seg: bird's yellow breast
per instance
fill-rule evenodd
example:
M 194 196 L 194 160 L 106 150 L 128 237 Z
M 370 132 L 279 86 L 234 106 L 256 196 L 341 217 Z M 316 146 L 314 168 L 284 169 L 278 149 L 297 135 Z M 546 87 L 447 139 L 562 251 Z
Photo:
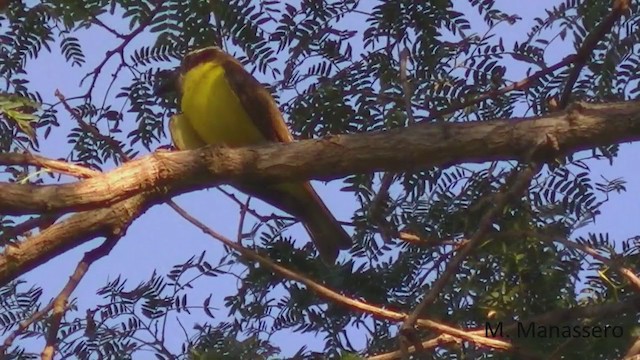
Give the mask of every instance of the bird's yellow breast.
M 194 129 L 202 140 L 211 145 L 217 144 L 238 147 L 264 142 L 264 137 L 244 109 L 239 99 L 225 78 L 225 70 L 220 64 L 207 62 L 190 69 L 183 77 L 182 89 L 183 93 L 181 103 L 182 111 Z

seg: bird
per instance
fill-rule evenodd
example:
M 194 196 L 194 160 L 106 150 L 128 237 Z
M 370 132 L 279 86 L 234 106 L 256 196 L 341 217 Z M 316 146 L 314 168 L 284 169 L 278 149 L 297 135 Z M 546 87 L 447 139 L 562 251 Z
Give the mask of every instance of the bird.
M 244 68 L 238 60 L 218 47 L 207 47 L 190 52 L 183 58 L 179 70 L 178 80 L 179 100 L 181 112 L 171 117 L 169 127 L 174 147 L 180 150 L 196 149 L 208 145 L 221 145 L 231 147 L 239 147 L 270 143 L 290 143 L 294 140 L 275 101 L 268 90 Z M 271 184 L 267 185 L 248 181 L 232 185 L 240 191 L 257 198 L 295 217 L 303 224 L 323 261 L 328 264 L 335 264 L 339 251 L 350 248 L 353 240 L 333 215 L 308 181 Z

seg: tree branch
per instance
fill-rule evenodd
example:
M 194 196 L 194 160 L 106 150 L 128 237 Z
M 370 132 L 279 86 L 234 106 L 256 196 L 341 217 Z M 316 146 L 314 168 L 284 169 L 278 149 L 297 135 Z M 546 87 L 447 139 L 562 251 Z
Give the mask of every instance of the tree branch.
M 46 345 L 41 355 L 42 360 L 48 360 L 53 359 L 57 345 L 58 340 L 57 336 L 62 318 L 67 309 L 68 299 L 79 284 L 91 265 L 99 259 L 109 254 L 123 234 L 119 234 L 106 239 L 100 246 L 85 253 L 83 257 L 78 264 L 74 272 L 63 289 L 50 304 L 53 311 L 46 339 Z
M 312 179 L 333 179 L 350 174 L 375 171 L 403 171 L 462 163 L 502 160 L 521 160 L 545 138 L 550 139 L 546 156 L 557 156 L 603 145 L 640 140 L 640 102 L 631 101 L 602 104 L 577 104 L 568 110 L 541 117 L 508 119 L 481 122 L 422 124 L 400 129 L 351 135 L 335 136 L 317 140 L 308 140 L 287 144 L 273 144 L 243 148 L 206 147 L 198 150 L 178 152 L 158 152 L 126 164 L 108 173 L 71 184 L 43 185 L 0 183 L 0 214 L 19 215 L 34 213 L 79 211 L 112 205 L 150 189 L 171 185 L 177 194 L 221 184 L 247 181 L 268 183 Z
M 72 176 L 79 178 L 90 178 L 101 173 L 84 166 L 70 163 L 65 161 L 50 159 L 42 156 L 29 153 L 4 153 L 0 155 L 0 166 L 23 165 L 29 165 L 41 168 L 45 168 L 51 171 Z
M 166 193 L 162 191 L 143 193 L 108 208 L 78 213 L 73 215 L 65 220 L 53 225 L 36 235 L 30 237 L 20 243 L 7 245 L 4 252 L 0 257 L 0 287 L 53 258 L 69 250 L 97 237 L 110 237 L 123 235 L 130 224 L 152 206 L 162 202 Z
M 611 30 L 613 26 L 629 8 L 629 0 L 614 0 L 611 13 L 597 26 L 595 30 L 586 37 L 582 45 L 575 56 L 574 66 L 568 78 L 560 99 L 560 108 L 565 108 L 571 100 L 571 95 L 575 84 L 582 70 L 589 59 L 591 54 L 600 40 L 606 36 Z

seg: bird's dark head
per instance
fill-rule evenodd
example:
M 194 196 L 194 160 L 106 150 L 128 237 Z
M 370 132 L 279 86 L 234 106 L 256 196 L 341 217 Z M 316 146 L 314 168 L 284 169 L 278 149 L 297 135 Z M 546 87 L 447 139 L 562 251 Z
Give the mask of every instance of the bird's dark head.
M 172 97 L 180 93 L 182 86 L 182 82 L 184 75 L 190 70 L 199 65 L 207 62 L 220 63 L 224 61 L 232 61 L 237 62 L 237 60 L 220 48 L 215 46 L 210 46 L 191 51 L 185 55 L 179 67 L 174 69 L 161 71 L 156 75 L 155 94 L 161 98 Z
M 178 68 L 162 70 L 155 74 L 153 86 L 154 88 L 154 93 L 162 102 L 166 101 L 169 103 L 175 103 L 177 98 L 179 97 L 180 87 L 180 72 Z
M 203 63 L 207 62 L 211 62 L 218 63 L 229 60 L 234 60 L 230 55 L 225 52 L 220 48 L 215 46 L 211 46 L 195 50 L 190 52 L 183 58 L 180 69 L 181 73 L 185 73 L 197 66 Z

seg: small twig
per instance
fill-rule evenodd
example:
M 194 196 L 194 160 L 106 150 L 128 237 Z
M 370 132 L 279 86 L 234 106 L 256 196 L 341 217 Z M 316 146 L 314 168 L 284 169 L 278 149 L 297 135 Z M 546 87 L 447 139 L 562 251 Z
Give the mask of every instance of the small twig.
M 29 326 L 45 317 L 48 312 L 53 308 L 53 300 L 49 304 L 40 310 L 33 314 L 27 319 L 21 322 L 20 323 L 17 329 L 8 336 L 0 347 L 0 357 L 6 356 L 6 351 L 11 347 L 16 338 L 26 331 Z
M 58 219 L 60 215 L 44 214 L 38 217 L 31 218 L 11 228 L 3 228 L 0 234 L 0 246 L 5 245 L 15 239 L 19 236 L 35 228 L 40 228 L 41 232 L 45 228 L 46 228 L 52 224 Z
M 90 266 L 97 260 L 107 255 L 117 242 L 120 237 L 110 237 L 98 247 L 85 253 L 82 259 L 78 264 L 74 273 L 60 293 L 49 304 L 20 323 L 17 329 L 9 336 L 5 340 L 0 348 L 0 355 L 5 355 L 8 348 L 11 347 L 16 338 L 22 334 L 26 329 L 34 323 L 44 318 L 49 312 L 53 310 L 52 319 L 47 337 L 47 344 L 42 353 L 42 359 L 52 359 L 57 338 L 57 334 L 61 319 L 66 309 L 68 299 L 86 273 Z
M 390 186 L 393 184 L 393 180 L 397 173 L 386 172 L 383 176 L 379 190 L 370 203 L 369 208 L 369 212 L 371 216 L 372 223 L 378 226 L 380 234 L 385 242 L 390 242 L 392 237 L 397 236 L 389 230 L 390 224 L 383 215 L 383 211 L 386 206 L 386 200 L 389 195 Z
M 209 228 L 170 200 L 166 203 L 175 210 L 181 216 L 207 234 L 220 241 L 226 246 L 238 252 L 243 256 L 260 264 L 270 269 L 276 273 L 286 278 L 302 283 L 320 295 L 324 297 L 371 314 L 384 318 L 389 318 L 398 320 L 406 316 L 401 314 L 358 301 L 339 294 L 319 284 L 304 276 L 279 265 L 249 249 L 244 247 Z
M 243 231 L 244 223 L 246 217 L 247 211 L 249 208 L 251 197 L 248 197 L 246 201 L 243 206 L 240 207 L 240 219 L 238 224 L 237 239 L 237 243 L 241 244 L 242 242 Z
M 67 302 L 69 297 L 79 284 L 82 279 L 86 274 L 90 266 L 99 259 L 109 254 L 122 235 L 113 235 L 105 240 L 100 246 L 85 253 L 66 285 L 52 303 L 53 307 L 53 311 L 46 341 L 46 345 L 40 357 L 44 360 L 49 360 L 53 358 L 57 343 L 57 335 L 62 318 L 67 307 Z
M 49 169 L 53 172 L 70 175 L 79 178 L 88 178 L 99 175 L 101 173 L 83 166 L 69 163 L 65 161 L 50 159 L 42 156 L 29 153 L 5 153 L 0 155 L 0 166 L 23 165 L 30 165 Z M 5 229 L 0 235 L 0 245 L 3 245 L 22 234 L 37 227 L 44 228 L 56 221 L 59 216 L 45 214 L 41 216 L 32 218 L 21 223 L 10 229 Z
M 65 96 L 58 90 L 56 90 L 55 95 L 63 105 L 63 106 L 78 123 L 81 129 L 91 134 L 95 137 L 101 140 L 110 146 L 120 157 L 122 162 L 125 162 L 129 160 L 129 158 L 123 150 L 120 142 L 109 136 L 103 135 L 96 127 L 91 125 L 84 121 L 80 115 L 70 106 L 66 100 Z
M 460 339 L 446 334 L 442 334 L 434 338 L 424 341 L 420 344 L 423 349 L 430 349 L 435 348 L 439 346 L 453 344 L 459 344 L 461 343 Z M 367 358 L 367 360 L 391 360 L 400 359 L 406 356 L 406 354 L 403 355 L 402 350 L 398 350 L 390 352 L 383 354 L 375 355 Z M 413 353 L 417 350 L 415 346 L 409 346 L 407 349 L 408 353 Z
M 51 159 L 39 155 L 28 153 L 4 153 L 0 155 L 0 166 L 23 165 L 29 165 L 47 169 L 53 172 L 73 176 L 77 178 L 89 178 L 101 174 L 99 171 L 93 170 L 84 166 L 70 163 L 65 161 Z
M 493 90 L 477 95 L 441 110 L 432 111 L 428 117 L 421 121 L 422 122 L 430 121 L 476 104 L 483 101 L 498 97 L 512 91 L 519 90 L 524 90 L 534 85 L 536 81 L 545 76 L 574 62 L 576 58 L 576 55 L 569 55 L 559 62 L 551 66 L 541 70 L 523 79 L 508 86 Z
M 289 216 L 282 216 L 273 214 L 268 216 L 259 214 L 254 210 L 248 207 L 247 206 L 246 211 L 257 219 L 261 222 L 265 222 L 276 219 L 280 220 L 291 221 L 297 221 L 297 219 Z M 232 193 L 227 191 L 219 185 L 217 189 L 236 203 L 240 208 L 246 205 L 236 196 Z
M 123 59 L 124 55 L 124 49 L 134 38 L 145 30 L 151 23 L 155 16 L 162 8 L 161 3 L 157 3 L 155 8 L 149 13 L 145 21 L 141 22 L 137 28 L 128 34 L 120 37 L 123 38 L 123 42 L 115 48 L 106 52 L 105 57 L 99 65 L 92 71 L 85 76 L 81 81 L 81 83 L 88 77 L 92 76 L 92 80 L 88 90 L 82 97 L 90 98 L 98 77 L 104 67 L 113 55 L 119 54 Z
M 585 253 L 607 265 L 615 269 L 629 281 L 633 285 L 635 292 L 640 292 L 640 280 L 631 269 L 620 265 L 608 258 L 599 254 L 596 250 L 586 245 L 577 243 L 564 238 L 554 238 L 553 240 L 571 248 L 576 249 Z
M 180 320 L 179 316 L 178 318 L 177 316 L 176 319 L 183 332 L 185 336 L 185 340 L 188 341 L 190 337 L 189 336 L 188 331 L 187 333 L 186 329 Z
M 403 231 L 398 233 L 398 239 L 405 242 L 418 246 L 428 246 L 426 247 L 435 246 L 451 246 L 457 249 L 464 246 L 468 243 L 469 239 L 455 240 L 447 240 L 435 238 L 422 238 L 414 234 Z
M 614 25 L 630 7 L 629 0 L 614 0 L 611 13 L 596 27 L 596 29 L 585 38 L 583 44 L 575 55 L 574 66 L 568 78 L 560 99 L 560 108 L 564 109 L 569 103 L 574 86 L 582 70 L 589 59 L 591 54 L 597 45 L 611 30 Z
M 122 39 L 126 39 L 126 35 L 122 34 L 118 32 L 114 29 L 110 27 L 105 24 L 96 16 L 92 14 L 91 15 L 92 19 L 91 21 L 95 24 L 104 29 L 118 38 Z
M 409 50 L 406 48 L 400 52 L 400 80 L 403 91 L 403 94 L 405 106 L 405 110 L 410 124 L 414 124 L 416 122 L 414 117 L 411 99 L 413 94 L 413 89 L 412 91 L 411 85 L 408 80 L 408 72 L 407 65 L 410 54 Z

